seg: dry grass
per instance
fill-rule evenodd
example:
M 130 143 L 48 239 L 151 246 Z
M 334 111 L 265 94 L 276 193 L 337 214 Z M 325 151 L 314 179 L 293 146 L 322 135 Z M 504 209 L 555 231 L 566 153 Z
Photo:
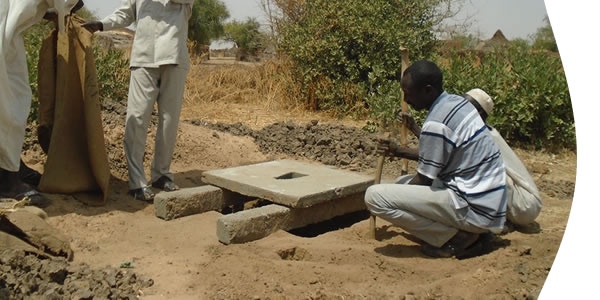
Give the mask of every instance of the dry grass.
M 278 121 L 294 120 L 298 122 L 309 121 L 315 119 L 325 122 L 343 123 L 355 126 L 363 126 L 365 122 L 352 120 L 338 120 L 333 112 L 313 112 L 306 109 L 304 103 L 300 103 L 296 98 L 297 92 L 292 89 L 288 65 L 284 62 L 275 60 L 262 63 L 241 63 L 233 61 L 227 63 L 222 60 L 202 62 L 199 58 L 193 58 L 186 85 L 182 115 L 182 119 L 200 119 L 211 122 L 224 122 L 228 123 L 241 122 L 254 129 L 258 129 Z

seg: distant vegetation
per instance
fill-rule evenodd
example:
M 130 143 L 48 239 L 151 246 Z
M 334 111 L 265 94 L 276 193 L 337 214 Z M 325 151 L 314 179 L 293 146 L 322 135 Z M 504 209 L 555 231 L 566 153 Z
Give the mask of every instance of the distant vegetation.
M 401 99 L 399 84 L 401 61 L 400 46 L 408 48 L 411 60 L 426 58 L 436 61 L 444 71 L 446 91 L 461 94 L 476 86 L 485 90 L 495 99 L 496 107 L 489 120 L 509 142 L 539 149 L 557 150 L 575 148 L 575 133 L 571 102 L 565 75 L 548 19 L 529 39 L 516 39 L 491 51 L 476 51 L 472 49 L 482 41 L 469 34 L 454 34 L 455 42 L 459 47 L 450 51 L 441 49 L 446 44 L 436 40 L 435 29 L 441 18 L 437 11 L 439 3 L 450 3 L 455 0 L 409 0 L 401 2 L 384 0 L 359 1 L 325 0 L 262 0 L 271 4 L 272 22 L 267 33 L 255 20 L 223 22 L 230 14 L 220 0 L 195 0 L 199 4 L 211 7 L 213 18 L 197 17 L 204 11 L 194 10 L 195 15 L 190 25 L 190 39 L 207 43 L 216 38 L 224 38 L 249 52 L 258 53 L 268 45 L 277 50 L 278 58 L 255 68 L 229 68 L 204 77 L 203 82 L 196 84 L 194 99 L 201 101 L 217 101 L 223 97 L 260 98 L 312 109 L 333 111 L 338 116 L 373 120 L 368 129 L 375 130 L 380 121 L 391 122 Z M 99 82 L 103 99 L 126 101 L 129 71 L 127 58 L 118 50 L 100 49 L 95 49 Z M 25 35 L 31 84 L 34 96 L 30 120 L 37 117 L 37 59 L 41 40 L 53 27 L 43 22 L 29 29 Z M 419 120 L 424 117 L 424 113 L 415 113 Z M 94 19 L 90 13 L 86 18 Z

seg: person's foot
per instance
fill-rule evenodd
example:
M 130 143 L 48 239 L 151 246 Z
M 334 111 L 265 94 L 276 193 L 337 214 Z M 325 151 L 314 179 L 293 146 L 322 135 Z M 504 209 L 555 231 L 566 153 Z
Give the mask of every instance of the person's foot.
M 19 176 L 22 181 L 32 186 L 36 187 L 39 185 L 42 175 L 38 172 L 36 170 L 29 168 L 21 159 L 20 163 L 20 167 L 18 173 Z
M 454 236 L 440 248 L 436 247 L 426 244 L 422 247 L 422 252 L 426 255 L 431 257 L 440 258 L 448 258 L 456 256 L 460 256 L 472 245 L 477 241 L 479 237 L 479 233 L 473 233 L 459 230 L 455 236 Z
M 179 190 L 179 187 L 170 179 L 166 176 L 161 176 L 160 178 L 152 183 L 152 187 L 153 187 L 169 192 Z
M 148 187 L 141 187 L 143 188 L 134 189 L 129 191 L 129 194 L 134 196 L 134 199 L 139 200 L 146 202 L 153 202 L 155 196 L 151 189 Z
M 18 201 L 26 200 L 28 205 L 33 205 L 42 208 L 46 207 L 50 204 L 50 200 L 42 195 L 34 188 L 21 180 L 18 172 L 11 172 L 1 169 L 0 170 L 0 198 L 7 198 L 14 199 Z

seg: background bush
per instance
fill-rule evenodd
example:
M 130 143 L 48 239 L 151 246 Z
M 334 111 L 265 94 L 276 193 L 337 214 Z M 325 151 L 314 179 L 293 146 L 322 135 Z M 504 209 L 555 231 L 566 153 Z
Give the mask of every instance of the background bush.
M 100 92 L 100 100 L 111 99 L 117 101 L 125 101 L 127 96 L 129 79 L 129 63 L 122 51 L 113 49 L 102 49 L 98 46 L 94 46 L 94 53 L 96 61 L 97 74 Z M 33 95 L 31 108 L 29 116 L 29 122 L 36 121 L 38 117 L 39 102 L 37 81 L 38 75 L 37 67 L 39 59 L 39 53 L 43 39 L 54 29 L 54 25 L 45 21 L 41 22 L 32 26 L 24 33 L 24 37 L 27 56 L 28 69 L 30 85 Z
M 509 143 L 533 146 L 538 149 L 545 148 L 551 150 L 557 150 L 561 148 L 575 149 L 575 132 L 571 101 L 567 83 L 561 60 L 557 53 L 545 51 L 522 51 L 517 47 L 507 47 L 490 52 L 466 51 L 452 54 L 450 58 L 438 58 L 439 65 L 443 72 L 445 89 L 450 93 L 463 94 L 469 90 L 478 87 L 489 93 L 495 104 L 494 110 L 487 122 L 495 127 Z
M 433 21 L 433 8 L 428 1 L 415 1 L 359 0 L 354 1 L 334 0 L 314 0 L 304 2 L 301 16 L 281 28 L 279 50 L 292 61 L 294 80 L 300 92 L 298 96 L 312 109 L 332 109 L 343 115 L 361 116 L 366 112 L 365 108 L 371 107 L 376 119 L 389 119 L 394 115 L 390 110 L 400 102 L 400 92 L 397 80 L 400 74 L 402 47 L 410 48 L 413 57 L 427 56 L 432 50 L 436 40 L 432 31 Z

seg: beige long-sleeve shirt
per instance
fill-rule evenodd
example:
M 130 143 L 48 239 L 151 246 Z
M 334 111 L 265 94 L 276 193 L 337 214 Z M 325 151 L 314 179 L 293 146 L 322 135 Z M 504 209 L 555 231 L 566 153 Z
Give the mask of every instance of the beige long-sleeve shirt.
M 189 68 L 189 55 L 187 46 L 188 26 L 188 21 L 191 15 L 193 0 L 121 0 L 121 6 L 112 15 L 108 16 L 101 21 L 105 30 L 126 27 L 134 23 L 136 27 L 130 60 L 130 67 L 146 67 L 155 68 L 162 65 L 175 64 L 185 68 Z

